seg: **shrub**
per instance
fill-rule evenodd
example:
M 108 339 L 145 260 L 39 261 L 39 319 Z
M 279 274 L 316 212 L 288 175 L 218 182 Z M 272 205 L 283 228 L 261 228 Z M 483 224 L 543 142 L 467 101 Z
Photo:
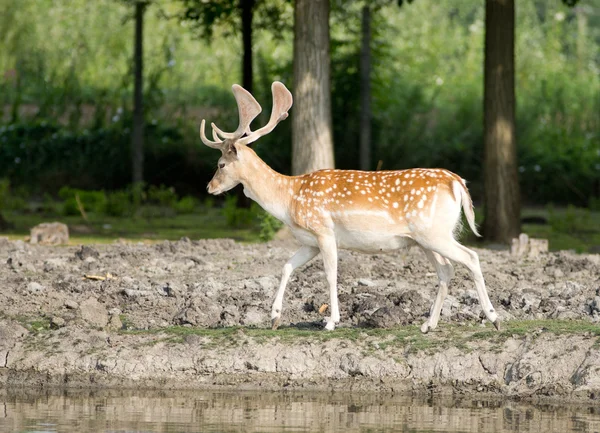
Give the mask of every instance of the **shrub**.
M 64 215 L 78 215 L 81 213 L 77 201 L 79 200 L 85 212 L 104 213 L 106 209 L 107 199 L 106 195 L 104 191 L 85 190 L 72 188 L 65 186 L 59 190 L 59 197 L 64 200 L 63 211 Z
M 130 192 L 122 190 L 117 190 L 107 194 L 107 199 L 105 213 L 110 216 L 114 216 L 118 217 L 132 215 L 134 212 L 135 206 Z
M 197 205 L 197 199 L 192 196 L 185 196 L 179 200 L 174 203 L 173 206 L 175 210 L 178 214 L 192 214 L 195 209 Z

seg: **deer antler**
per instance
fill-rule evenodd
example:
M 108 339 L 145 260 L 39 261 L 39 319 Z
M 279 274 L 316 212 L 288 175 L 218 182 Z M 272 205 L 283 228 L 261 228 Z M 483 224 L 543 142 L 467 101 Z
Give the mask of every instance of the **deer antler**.
M 204 132 L 205 124 L 205 120 L 202 120 L 200 134 L 202 140 L 204 144 L 212 148 L 223 150 L 225 146 L 224 139 L 228 139 L 237 140 L 238 144 L 247 145 L 255 141 L 259 138 L 271 132 L 279 122 L 288 117 L 288 112 L 292 105 L 293 101 L 292 95 L 283 83 L 277 81 L 272 84 L 273 106 L 269 122 L 261 128 L 255 131 L 250 131 L 250 124 L 258 115 L 262 110 L 261 106 L 250 93 L 237 84 L 233 85 L 232 89 L 237 102 L 239 114 L 239 124 L 237 129 L 232 133 L 224 132 L 213 123 L 211 123 L 213 137 L 214 141 L 208 140 Z M 245 137 L 241 138 L 245 133 Z
M 248 127 L 247 136 L 239 140 L 238 143 L 247 145 L 255 141 L 259 138 L 271 132 L 279 122 L 287 118 L 289 109 L 290 109 L 293 103 L 293 96 L 283 83 L 276 81 L 272 84 L 273 105 L 269 123 L 256 131 L 251 131 Z
M 239 119 L 239 125 L 235 132 L 229 133 L 224 132 L 213 123 L 210 124 L 215 132 L 224 139 L 239 139 L 249 128 L 250 123 L 259 115 L 262 110 L 261 106 L 249 92 L 237 84 L 235 84 L 231 87 L 238 105 Z

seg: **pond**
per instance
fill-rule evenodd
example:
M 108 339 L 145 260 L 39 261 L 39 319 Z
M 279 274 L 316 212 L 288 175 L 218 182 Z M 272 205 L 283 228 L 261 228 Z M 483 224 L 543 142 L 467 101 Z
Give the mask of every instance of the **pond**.
M 552 405 L 534 405 L 498 400 L 480 400 L 476 398 L 424 398 L 363 393 L 299 392 L 217 392 L 201 391 L 165 392 L 103 391 L 35 393 L 30 391 L 6 391 L 0 392 L 0 431 L 5 432 L 268 432 L 538 432 L 600 432 L 600 406 Z

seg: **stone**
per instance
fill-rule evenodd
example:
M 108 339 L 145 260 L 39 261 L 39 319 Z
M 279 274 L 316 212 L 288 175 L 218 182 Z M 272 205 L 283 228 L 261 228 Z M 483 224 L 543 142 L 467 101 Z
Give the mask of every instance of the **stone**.
M 90 246 L 82 245 L 79 250 L 75 252 L 75 256 L 81 260 L 85 260 L 89 258 L 98 259 L 99 257 L 99 252 Z
M 104 305 L 100 303 L 97 299 L 93 298 L 89 298 L 80 304 L 80 310 L 81 318 L 92 326 L 102 328 L 106 327 L 109 321 L 108 313 Z
M 50 327 L 54 329 L 58 329 L 63 327 L 66 326 L 66 321 L 61 317 L 56 316 L 51 319 Z
M 72 300 L 67 300 L 64 302 L 64 306 L 68 309 L 76 309 L 80 306 L 79 305 L 76 301 Z
M 68 226 L 65 224 L 57 222 L 51 223 L 42 223 L 35 226 L 30 230 L 30 243 L 34 244 L 55 245 L 68 244 L 69 240 L 69 233 Z
M 364 278 L 362 278 L 358 280 L 358 284 L 362 286 L 371 287 L 375 286 L 376 284 L 372 281 L 371 280 Z
M 540 255 L 549 251 L 547 239 L 540 239 L 530 238 L 526 233 L 521 233 L 518 238 L 513 238 L 511 246 L 511 255 L 515 257 L 521 257 L 534 258 L 540 256 Z
M 45 289 L 42 285 L 36 282 L 30 282 L 27 286 L 27 290 L 32 293 L 36 293 L 41 292 Z
M 246 326 L 259 325 L 267 322 L 267 314 L 255 307 L 249 307 L 246 311 L 240 320 L 241 324 Z
M 123 324 L 118 314 L 114 314 L 110 316 L 108 324 L 108 329 L 113 330 L 119 330 L 123 328 Z

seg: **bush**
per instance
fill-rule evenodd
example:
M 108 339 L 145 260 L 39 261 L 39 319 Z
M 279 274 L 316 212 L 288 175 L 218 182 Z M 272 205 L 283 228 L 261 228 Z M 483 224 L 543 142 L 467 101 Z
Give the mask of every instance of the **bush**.
M 63 211 L 64 215 L 79 215 L 81 212 L 79 208 L 78 199 L 85 212 L 104 213 L 106 209 L 107 199 L 105 192 L 103 191 L 84 190 L 72 188 L 65 186 L 59 190 L 59 197 L 64 200 Z
M 136 207 L 135 206 L 130 192 L 122 190 L 117 190 L 107 194 L 107 198 L 106 209 L 105 213 L 110 216 L 114 216 L 119 217 L 132 215 Z
M 232 227 L 236 227 L 248 226 L 255 222 L 260 211 L 260 207 L 256 203 L 252 203 L 251 208 L 237 208 L 237 196 L 231 195 L 226 198 L 222 211 L 228 226 Z
M 186 196 L 175 202 L 173 206 L 175 210 L 178 214 L 192 214 L 195 209 L 198 203 L 196 198 L 192 196 Z
M 271 215 L 265 211 L 263 211 L 259 214 L 258 218 L 260 222 L 260 230 L 259 237 L 261 241 L 266 242 L 272 240 L 278 231 L 282 228 L 284 224 L 276 218 Z

